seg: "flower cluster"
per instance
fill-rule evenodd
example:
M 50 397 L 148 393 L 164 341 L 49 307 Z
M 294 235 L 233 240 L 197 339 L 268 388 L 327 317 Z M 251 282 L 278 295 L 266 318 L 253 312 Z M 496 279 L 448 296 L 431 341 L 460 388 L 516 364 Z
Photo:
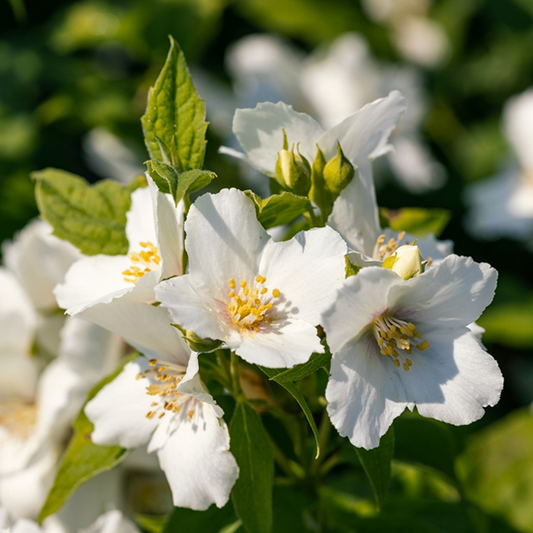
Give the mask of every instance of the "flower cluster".
M 199 195 L 193 203 L 188 194 L 210 174 L 192 167 L 173 136 L 148 145 L 152 155 L 145 181 L 125 189 L 129 207 L 111 223 L 93 220 L 94 228 L 122 227 L 124 243 L 103 254 L 113 244 L 102 238 L 99 253 L 84 253 L 54 236 L 45 221 L 34 222 L 5 250 L 6 266 L 0 270 L 0 283 L 5 297 L 0 302 L 2 384 L 0 406 L 0 502 L 12 519 L 35 516 L 53 482 L 66 433 L 91 388 L 116 368 L 128 344 L 137 354 L 121 364 L 112 377 L 90 394 L 81 414 L 92 427 L 90 444 L 153 451 L 169 484 L 174 506 L 203 511 L 213 504 L 223 508 L 233 491 L 235 509 L 241 514 L 240 494 L 253 480 L 254 435 L 266 435 L 257 412 L 267 409 L 283 413 L 283 404 L 269 388 L 265 378 L 290 373 L 296 382 L 326 368 L 329 380 L 315 406 L 328 404 L 323 416 L 356 447 L 375 449 L 395 418 L 406 409 L 455 425 L 471 423 L 498 401 L 503 382 L 498 365 L 482 346 L 475 323 L 494 295 L 497 273 L 488 265 L 452 254 L 452 243 L 382 227 L 373 183 L 372 160 L 390 151 L 389 137 L 407 108 L 401 92 L 393 91 L 325 130 L 313 119 L 280 102 L 236 111 L 233 130 L 245 153 L 236 154 L 270 177 L 278 193 L 264 199 L 232 187 Z M 284 385 L 301 406 L 311 426 L 316 429 L 312 412 L 297 387 Z M 152 123 L 145 117 L 145 135 L 150 139 Z M 41 195 L 43 215 L 54 222 Z M 40 493 L 29 499 L 27 484 Z M 245 431 L 237 432 L 244 415 Z M 266 466 L 261 476 L 272 477 Z

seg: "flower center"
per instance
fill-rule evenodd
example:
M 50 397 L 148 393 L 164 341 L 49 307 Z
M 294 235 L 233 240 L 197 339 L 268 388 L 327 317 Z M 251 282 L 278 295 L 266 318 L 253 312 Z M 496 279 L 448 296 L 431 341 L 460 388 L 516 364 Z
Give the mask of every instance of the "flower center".
M 270 294 L 268 288 L 264 286 L 266 278 L 258 274 L 255 279 L 255 283 L 249 287 L 247 281 L 241 281 L 238 291 L 234 278 L 229 279 L 230 292 L 229 293 L 230 302 L 228 308 L 232 322 L 239 327 L 242 331 L 257 332 L 261 323 L 271 323 L 274 319 L 270 312 L 273 307 L 272 301 L 282 295 L 278 289 L 273 289 Z
M 128 269 L 122 272 L 125 282 L 134 283 L 146 274 L 157 268 L 160 266 L 161 258 L 158 252 L 158 248 L 150 242 L 140 242 L 141 251 L 128 254 L 128 256 L 132 262 L 132 266 Z
M 22 439 L 28 438 L 32 431 L 35 425 L 37 416 L 37 406 L 33 403 L 29 404 L 8 400 L 0 402 L 0 425 L 4 428 L 13 436 Z
M 185 369 L 181 366 L 166 362 L 162 363 L 152 358 L 149 362 L 150 367 L 143 372 L 137 375 L 137 379 L 149 378 L 156 382 L 151 384 L 146 387 L 147 394 L 151 396 L 158 397 L 151 405 L 152 409 L 146 413 L 146 417 L 151 419 L 157 415 L 160 419 L 169 411 L 173 413 L 179 413 L 183 404 L 189 400 L 189 396 L 179 392 L 177 388 L 185 373 Z M 188 414 L 190 419 L 194 415 L 191 409 Z
M 398 233 L 397 240 L 391 237 L 389 241 L 385 242 L 385 235 L 383 234 L 380 235 L 377 240 L 373 252 L 372 257 L 376 259 L 383 260 L 387 258 L 392 255 L 405 235 L 405 232 Z
M 420 340 L 423 336 L 416 330 L 416 326 L 412 323 L 403 321 L 387 315 L 383 315 L 375 320 L 372 327 L 373 334 L 380 349 L 381 354 L 387 357 L 393 356 L 393 364 L 397 367 L 402 366 L 406 372 L 412 365 L 412 361 L 406 355 L 411 355 L 413 347 L 420 351 L 424 351 L 430 347 L 428 340 Z

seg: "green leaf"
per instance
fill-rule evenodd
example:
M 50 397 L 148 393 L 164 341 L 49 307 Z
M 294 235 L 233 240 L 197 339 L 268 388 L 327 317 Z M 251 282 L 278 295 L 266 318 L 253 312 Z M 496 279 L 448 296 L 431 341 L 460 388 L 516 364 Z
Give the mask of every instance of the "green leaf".
M 196 511 L 189 509 L 175 507 L 162 532 L 163 533 L 192 532 L 211 533 L 219 533 L 225 526 L 230 525 L 235 522 L 236 518 L 235 514 L 231 505 L 227 504 L 221 510 L 213 505 L 204 511 Z
M 99 473 L 110 470 L 125 458 L 129 451 L 119 446 L 100 446 L 93 443 L 91 437 L 93 426 L 84 413 L 85 404 L 74 423 L 74 434 L 64 455 L 52 487 L 40 512 L 38 519 L 40 523 L 46 518 L 59 510 L 70 496 L 83 484 Z M 125 364 L 136 358 L 138 353 L 125 359 L 117 369 L 98 384 L 88 393 L 87 401 L 91 400 L 105 385 L 113 380 L 122 370 Z
M 179 178 L 177 191 L 174 197 L 176 204 L 186 195 L 201 189 L 210 183 L 213 179 L 217 177 L 215 173 L 210 171 L 195 169 L 194 170 L 186 171 L 179 175 Z
M 473 435 L 470 439 L 466 449 L 457 462 L 458 476 L 462 479 L 467 497 L 489 513 L 493 513 L 506 517 L 510 524 L 521 531 L 533 532 L 533 476 L 533 416 L 528 408 L 513 413 Z
M 360 271 L 362 267 L 353 264 L 350 260 L 348 256 L 349 255 L 345 255 L 345 274 L 346 278 L 355 275 Z
M 324 367 L 328 367 L 331 360 L 331 353 L 324 338 L 321 342 L 325 347 L 324 353 L 313 353 L 308 362 L 297 365 L 289 369 L 262 369 L 272 377 L 269 378 L 281 384 L 300 380 L 315 372 L 320 368 Z
M 178 172 L 173 167 L 166 163 L 160 162 L 156 160 L 150 160 L 146 162 L 149 173 L 160 191 L 166 194 L 171 194 L 174 198 L 176 194 L 178 186 Z
M 319 457 L 320 451 L 318 430 L 312 413 L 304 397 L 293 382 L 280 381 L 279 384 L 289 392 L 295 399 L 300 406 L 311 428 L 315 438 L 316 448 L 316 453 L 315 458 Z M 263 372 L 270 378 L 276 380 L 276 376 L 280 373 L 278 369 L 273 369 L 264 367 L 260 367 Z
M 240 470 L 239 476 L 231 493 L 232 501 L 236 512 L 248 533 L 270 533 L 272 529 L 272 491 L 274 471 L 273 455 L 268 434 L 265 430 L 258 414 L 248 405 L 243 401 L 239 401 L 236 406 L 229 427 L 231 439 L 231 451 L 235 458 Z
M 449 476 L 452 480 L 456 480 L 454 464 L 457 452 L 457 443 L 453 434 L 447 425 L 438 421 L 421 417 L 414 414 L 406 413 L 395 421 L 394 435 L 395 459 L 419 463 L 429 466 L 438 470 Z
M 365 472 L 372 486 L 374 492 L 377 508 L 381 509 L 389 490 L 391 475 L 391 463 L 394 452 L 394 433 L 392 425 L 385 435 L 381 439 L 378 447 L 370 450 L 366 450 L 361 448 L 356 448 L 357 454 Z
M 450 220 L 451 215 L 450 211 L 443 209 L 405 208 L 397 210 L 389 210 L 381 207 L 380 212 L 381 217 L 385 218 L 390 228 L 395 231 L 405 231 L 413 234 L 417 236 L 424 237 L 431 233 L 438 237 Z
M 201 168 L 204 160 L 206 144 L 205 136 L 207 125 L 205 121 L 205 101 L 199 97 L 194 88 L 184 55 L 177 43 L 170 37 L 171 46 L 164 66 L 154 86 L 149 90 L 146 112 L 141 119 L 145 140 L 151 159 L 176 166 L 178 162 L 183 170 L 188 170 Z M 161 149 L 162 145 L 166 147 L 164 151 L 171 152 L 164 155 Z
M 251 198 L 255 205 L 258 219 L 265 229 L 280 225 L 288 224 L 308 210 L 311 206 L 307 197 L 298 196 L 292 193 L 284 191 L 283 193 L 273 195 L 265 199 L 263 199 L 251 191 L 244 191 L 250 199 Z
M 35 172 L 31 175 L 36 181 L 36 199 L 42 217 L 49 222 L 54 229 L 53 233 L 60 238 L 69 241 L 87 255 L 105 254 L 110 255 L 126 254 L 128 250 L 128 243 L 125 232 L 126 214 L 131 205 L 130 193 L 127 188 L 107 179 L 90 186 L 83 178 L 61 170 L 50 168 Z

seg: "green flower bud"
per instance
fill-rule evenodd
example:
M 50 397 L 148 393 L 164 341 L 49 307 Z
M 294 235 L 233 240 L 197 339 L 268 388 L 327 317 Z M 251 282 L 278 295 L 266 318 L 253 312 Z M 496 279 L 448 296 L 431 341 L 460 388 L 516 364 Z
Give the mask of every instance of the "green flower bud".
M 311 188 L 309 192 L 309 197 L 321 210 L 326 218 L 329 213 L 329 209 L 333 201 L 332 195 L 326 185 L 323 172 L 326 162 L 323 154 L 317 144 L 317 153 L 311 169 Z
M 349 160 L 344 155 L 341 148 L 340 143 L 337 143 L 337 155 L 327 162 L 324 168 L 323 173 L 326 184 L 335 197 L 339 195 L 342 190 L 348 185 L 355 175 L 355 168 Z
M 423 258 L 419 250 L 418 246 L 410 244 L 411 245 L 404 245 L 398 248 L 393 255 L 392 255 L 383 262 L 383 267 L 391 269 L 397 274 L 405 280 L 412 278 L 424 272 Z
M 182 334 L 184 339 L 192 350 L 196 352 L 203 353 L 208 353 L 216 350 L 222 345 L 222 341 L 206 338 L 201 338 L 197 335 L 191 330 L 186 330 L 180 326 L 176 324 L 171 324 L 175 327 L 180 330 Z
M 276 167 L 276 178 L 281 186 L 296 194 L 303 196 L 307 195 L 311 186 L 311 169 L 309 163 L 300 153 L 298 146 L 296 155 L 294 152 L 294 144 L 290 152 L 288 149 L 286 134 L 283 129 L 284 140 L 283 149 L 279 152 Z

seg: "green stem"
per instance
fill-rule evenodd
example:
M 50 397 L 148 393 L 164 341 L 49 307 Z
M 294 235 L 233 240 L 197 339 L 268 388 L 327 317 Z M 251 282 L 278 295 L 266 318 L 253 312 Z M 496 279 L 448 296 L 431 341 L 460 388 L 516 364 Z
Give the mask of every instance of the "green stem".
M 231 351 L 231 360 L 230 365 L 232 381 L 233 395 L 236 400 L 237 400 L 243 396 L 242 390 L 240 384 L 239 369 L 238 365 L 239 365 L 238 357 L 235 352 Z
M 288 459 L 281 450 L 273 439 L 274 438 L 270 437 L 270 442 L 272 447 L 274 458 L 280 467 L 285 473 L 290 478 L 294 481 L 298 481 L 302 480 L 304 476 L 304 472 L 300 465 Z
M 216 356 L 220 373 L 224 375 L 222 376 L 226 383 L 226 387 L 229 389 L 232 388 L 232 379 L 231 374 L 229 368 L 228 362 L 223 350 L 216 350 Z
M 322 226 L 320 221 L 316 216 L 313 207 L 311 206 L 308 210 L 308 214 L 311 226 L 312 227 L 318 227 Z

